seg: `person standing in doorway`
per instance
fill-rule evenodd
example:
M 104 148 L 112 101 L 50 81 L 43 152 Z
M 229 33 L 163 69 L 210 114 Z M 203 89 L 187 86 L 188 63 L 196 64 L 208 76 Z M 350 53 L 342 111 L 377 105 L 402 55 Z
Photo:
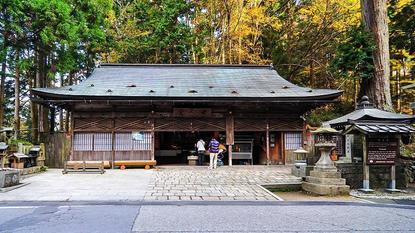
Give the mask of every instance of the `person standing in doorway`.
M 220 144 L 216 139 L 215 137 L 212 137 L 211 142 L 210 140 L 209 145 L 210 161 L 209 169 L 216 169 L 217 167 L 217 157 L 219 150 L 219 144 Z
M 204 143 L 203 139 L 198 139 L 200 140 L 196 143 L 196 147 L 198 152 L 198 163 L 201 167 L 204 163 L 205 151 L 205 141 Z

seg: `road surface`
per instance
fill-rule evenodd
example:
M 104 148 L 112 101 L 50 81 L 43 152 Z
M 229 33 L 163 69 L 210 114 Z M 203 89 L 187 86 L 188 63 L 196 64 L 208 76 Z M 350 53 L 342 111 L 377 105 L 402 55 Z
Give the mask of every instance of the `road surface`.
M 208 202 L 203 202 L 20 202 L 6 202 L 0 203 L 0 232 L 39 233 L 59 232 L 84 233 L 100 233 L 161 232 L 377 232 L 415 232 L 415 206 L 413 202 L 405 202 L 401 204 L 391 203 L 353 203 L 331 202 Z

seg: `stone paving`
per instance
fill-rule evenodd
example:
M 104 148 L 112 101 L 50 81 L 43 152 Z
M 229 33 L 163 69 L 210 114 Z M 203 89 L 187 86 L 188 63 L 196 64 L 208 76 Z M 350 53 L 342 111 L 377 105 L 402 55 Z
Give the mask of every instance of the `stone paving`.
M 62 169 L 50 169 L 46 172 L 27 177 L 25 177 L 22 181 L 26 186 L 0 194 L 0 202 L 5 201 L 139 201 L 143 200 L 145 194 L 148 187 L 149 182 L 153 176 L 154 171 L 141 169 L 114 170 L 108 169 L 104 174 L 90 173 L 86 174 L 82 173 L 73 173 L 62 175 Z
M 159 167 L 154 170 L 154 175 L 148 186 L 144 199 L 145 201 L 160 200 L 181 200 L 185 201 L 198 200 L 219 201 L 223 200 L 250 201 L 257 201 L 278 200 L 277 197 L 259 185 L 285 184 L 300 183 L 301 179 L 290 174 L 290 167 L 286 166 L 244 166 L 220 167 L 215 170 L 210 170 L 204 167 L 179 166 L 181 167 L 166 166 L 164 167 Z

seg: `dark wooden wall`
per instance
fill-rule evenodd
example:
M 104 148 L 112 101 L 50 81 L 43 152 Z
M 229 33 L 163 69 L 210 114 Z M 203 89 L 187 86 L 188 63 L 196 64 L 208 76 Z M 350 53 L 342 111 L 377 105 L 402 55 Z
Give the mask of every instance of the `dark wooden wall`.
M 41 135 L 41 142 L 45 142 L 45 165 L 51 168 L 63 168 L 64 161 L 69 158 L 70 153 L 71 149 L 71 143 L 70 134 L 66 133 L 56 132 L 52 134 L 47 133 Z

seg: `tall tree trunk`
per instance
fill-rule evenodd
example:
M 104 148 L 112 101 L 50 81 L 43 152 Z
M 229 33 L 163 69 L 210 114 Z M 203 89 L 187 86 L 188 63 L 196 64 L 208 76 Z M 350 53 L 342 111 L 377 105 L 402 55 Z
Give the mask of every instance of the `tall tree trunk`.
M 5 98 L 5 81 L 6 77 L 7 59 L 8 38 L 7 36 L 6 29 L 9 28 L 8 23 L 9 21 L 7 11 L 7 7 L 2 8 L 2 14 L 5 20 L 4 21 L 2 37 L 3 40 L 2 45 L 2 49 L 5 55 L 1 58 L 2 60 L 1 74 L 0 81 L 0 128 L 3 127 L 4 121 L 4 112 L 5 102 L 4 104 Z
M 44 105 L 40 105 L 39 108 L 39 131 L 42 132 L 47 133 L 49 130 L 49 109 L 48 107 Z M 43 88 L 48 87 L 47 72 L 46 68 L 47 64 L 47 56 L 43 54 L 40 56 L 40 60 L 39 63 L 40 69 L 39 73 L 40 73 L 38 86 Z
M 356 110 L 358 103 L 359 91 L 359 87 L 358 83 L 356 79 L 354 79 L 354 95 L 353 99 L 354 103 L 354 107 Z
M 241 54 L 242 50 L 242 38 L 243 37 L 239 36 L 238 41 L 238 64 L 242 64 L 242 56 Z
M 32 128 L 32 135 L 31 135 L 33 143 L 37 143 L 39 142 L 40 120 L 40 107 L 38 104 L 34 103 L 31 100 L 31 108 Z M 36 68 L 35 77 L 33 80 L 32 84 L 32 88 L 34 88 L 41 87 L 42 75 L 42 70 L 41 63 L 42 57 L 41 59 L 41 54 L 39 51 L 38 47 L 35 47 L 35 56 Z
M 397 102 L 397 111 L 400 112 L 401 112 L 401 79 L 400 72 L 401 72 L 399 68 L 398 67 L 398 71 L 396 86 Z M 405 81 L 405 72 L 403 69 L 404 75 L 403 73 L 403 78 Z
M 14 135 L 15 139 L 18 139 L 20 134 L 20 72 L 18 64 L 19 60 L 19 53 L 17 50 L 16 59 L 15 78 L 15 98 L 14 125 Z
M 69 108 L 65 113 L 65 131 L 68 132 L 69 132 L 70 126 L 70 113 Z M 68 86 L 73 85 L 73 78 L 74 74 L 75 73 L 71 72 L 69 74 Z
M 0 83 L 0 127 L 3 127 L 4 119 L 4 111 L 5 103 L 4 105 L 5 97 L 5 87 L 6 69 L 6 60 L 5 57 L 2 63 Z
M 363 21 L 367 29 L 372 33 L 376 46 L 374 53 L 374 66 L 375 70 L 374 75 L 367 83 L 367 86 L 363 86 L 360 88 L 365 88 L 363 93 L 366 93 L 377 108 L 391 110 L 393 109 L 392 105 L 390 89 L 390 78 L 389 43 L 387 8 L 387 0 L 361 0 L 361 5 Z

